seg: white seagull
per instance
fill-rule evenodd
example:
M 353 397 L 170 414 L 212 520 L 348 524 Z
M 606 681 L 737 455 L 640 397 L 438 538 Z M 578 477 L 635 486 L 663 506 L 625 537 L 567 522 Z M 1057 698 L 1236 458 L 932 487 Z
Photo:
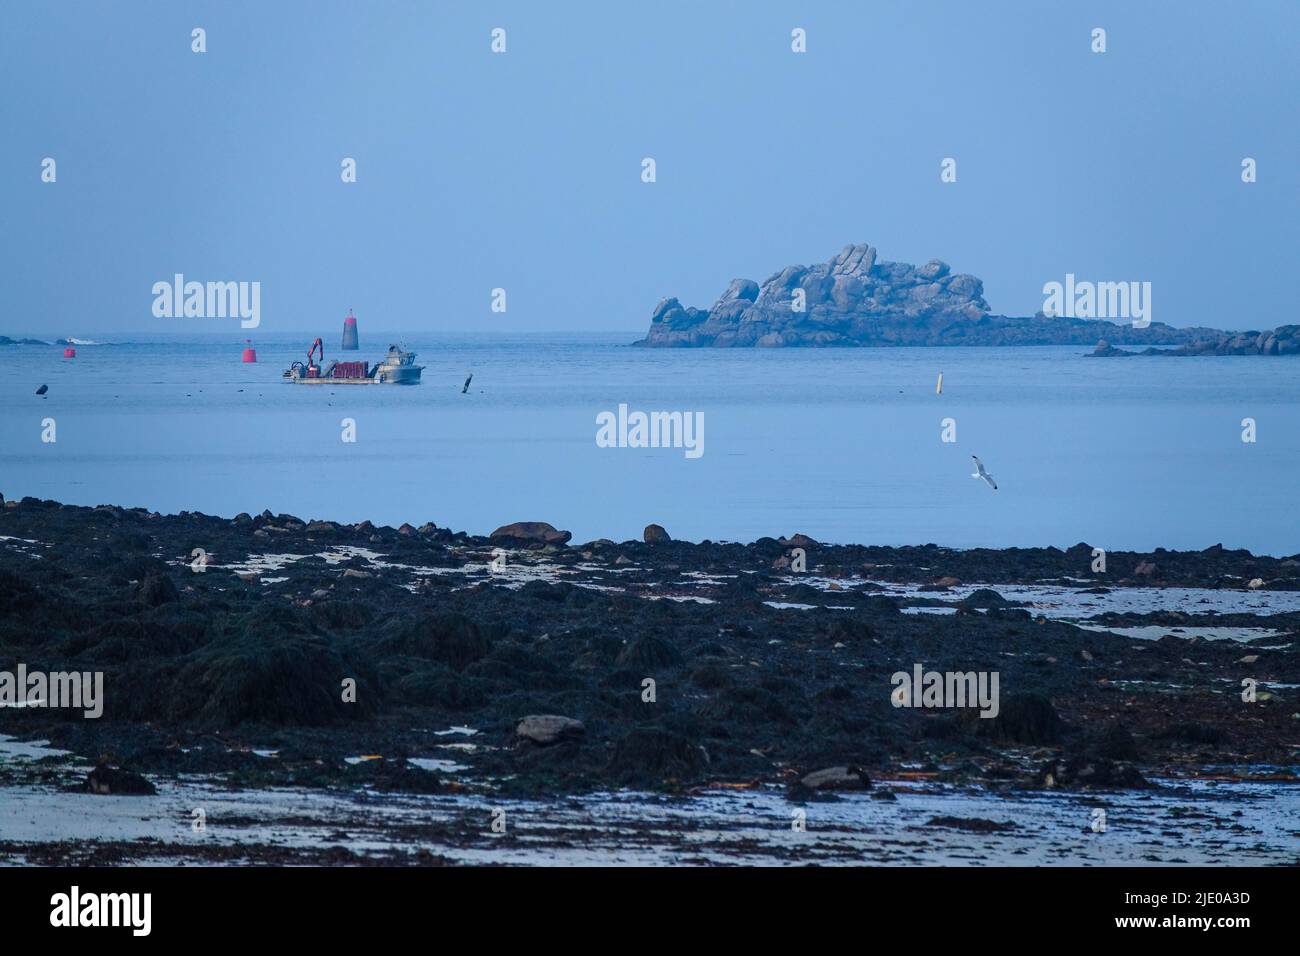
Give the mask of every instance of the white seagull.
M 972 455 L 977 471 L 971 475 L 972 478 L 981 479 L 990 485 L 996 491 L 998 487 L 993 477 L 987 472 L 983 463 L 979 460 L 977 456 Z

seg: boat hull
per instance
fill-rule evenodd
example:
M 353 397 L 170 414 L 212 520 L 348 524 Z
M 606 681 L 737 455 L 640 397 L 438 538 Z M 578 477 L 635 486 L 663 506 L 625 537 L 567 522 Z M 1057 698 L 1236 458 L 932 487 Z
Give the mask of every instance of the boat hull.
M 283 377 L 294 384 L 369 385 L 412 385 L 420 383 L 423 366 L 415 365 L 416 354 L 394 345 L 390 346 L 387 356 L 366 376 L 361 374 L 369 369 L 365 362 L 332 362 L 327 365 L 322 361 L 323 368 L 311 362 L 312 353 L 308 352 L 308 363 L 296 362 L 283 373 Z M 308 375 L 309 370 L 318 374 Z
M 419 384 L 421 380 L 420 373 L 422 369 L 414 369 L 406 368 L 394 373 L 381 371 L 371 378 L 345 378 L 319 377 L 311 378 L 299 376 L 291 376 L 287 379 L 294 384 L 321 385 L 410 385 Z
M 379 384 L 419 384 L 423 367 L 408 365 L 381 365 L 372 379 Z

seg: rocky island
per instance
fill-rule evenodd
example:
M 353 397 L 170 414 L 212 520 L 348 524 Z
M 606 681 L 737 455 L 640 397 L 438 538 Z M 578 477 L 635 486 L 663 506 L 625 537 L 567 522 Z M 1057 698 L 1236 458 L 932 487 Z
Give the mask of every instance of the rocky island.
M 1155 321 L 1143 329 L 1102 320 L 1049 316 L 1015 317 L 993 314 L 983 296 L 983 282 L 974 275 L 953 272 L 948 264 L 935 258 L 919 266 L 879 259 L 875 247 L 854 243 L 823 264 L 787 266 L 761 283 L 738 277 L 708 310 L 683 306 L 677 298 L 663 298 L 654 309 L 648 334 L 636 345 L 662 347 L 911 346 L 1091 345 L 1101 339 L 1114 343 L 1144 345 L 1181 345 L 1226 334 L 1205 328 L 1178 329 Z

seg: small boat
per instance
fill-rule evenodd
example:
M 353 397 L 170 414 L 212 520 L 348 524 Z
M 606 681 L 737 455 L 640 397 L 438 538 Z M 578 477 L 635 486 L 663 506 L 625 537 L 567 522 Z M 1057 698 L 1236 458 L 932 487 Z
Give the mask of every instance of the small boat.
M 281 376 L 296 384 L 331 384 L 335 385 L 368 384 L 419 384 L 423 367 L 415 364 L 416 354 L 391 344 L 384 359 L 371 368 L 366 362 L 339 362 L 333 359 L 327 364 L 324 359 L 323 341 L 318 337 L 309 349 L 307 362 L 294 362 Z

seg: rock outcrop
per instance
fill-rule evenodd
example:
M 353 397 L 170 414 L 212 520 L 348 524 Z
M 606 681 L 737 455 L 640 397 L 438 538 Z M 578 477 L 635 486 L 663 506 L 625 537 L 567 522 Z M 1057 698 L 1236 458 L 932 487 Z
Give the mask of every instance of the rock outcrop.
M 521 718 L 516 724 L 515 733 L 519 739 L 540 746 L 549 746 L 567 740 L 575 739 L 585 734 L 585 726 L 581 721 L 561 715 L 532 715 Z
M 153 784 L 141 775 L 132 771 L 110 766 L 102 761 L 88 774 L 82 788 L 87 792 L 99 795 L 156 795 L 157 791 Z
M 490 539 L 495 542 L 505 542 L 526 545 L 565 545 L 572 537 L 571 532 L 558 530 L 547 522 L 516 522 L 501 527 L 492 532 Z
M 1250 331 L 1235 333 L 1221 333 L 1208 337 L 1200 337 L 1175 349 L 1163 349 L 1149 348 L 1140 352 L 1129 351 L 1116 348 L 1105 340 L 1099 341 L 1094 351 L 1089 357 L 1125 357 L 1143 355 L 1182 356 L 1227 355 L 1300 355 L 1300 325 L 1285 325 L 1270 331 Z
M 637 345 L 663 347 L 717 347 L 1001 345 L 1090 344 L 1101 338 L 1132 344 L 1183 344 L 1214 329 L 1177 329 L 1158 323 L 1140 329 L 1104 321 L 1038 315 L 1018 318 L 991 314 L 979 277 L 953 272 L 947 263 L 934 258 L 920 266 L 880 260 L 874 247 L 854 243 L 824 264 L 787 266 L 760 284 L 749 279 L 735 279 L 709 310 L 683 306 L 677 298 L 663 298 L 654 309 L 648 334 Z

